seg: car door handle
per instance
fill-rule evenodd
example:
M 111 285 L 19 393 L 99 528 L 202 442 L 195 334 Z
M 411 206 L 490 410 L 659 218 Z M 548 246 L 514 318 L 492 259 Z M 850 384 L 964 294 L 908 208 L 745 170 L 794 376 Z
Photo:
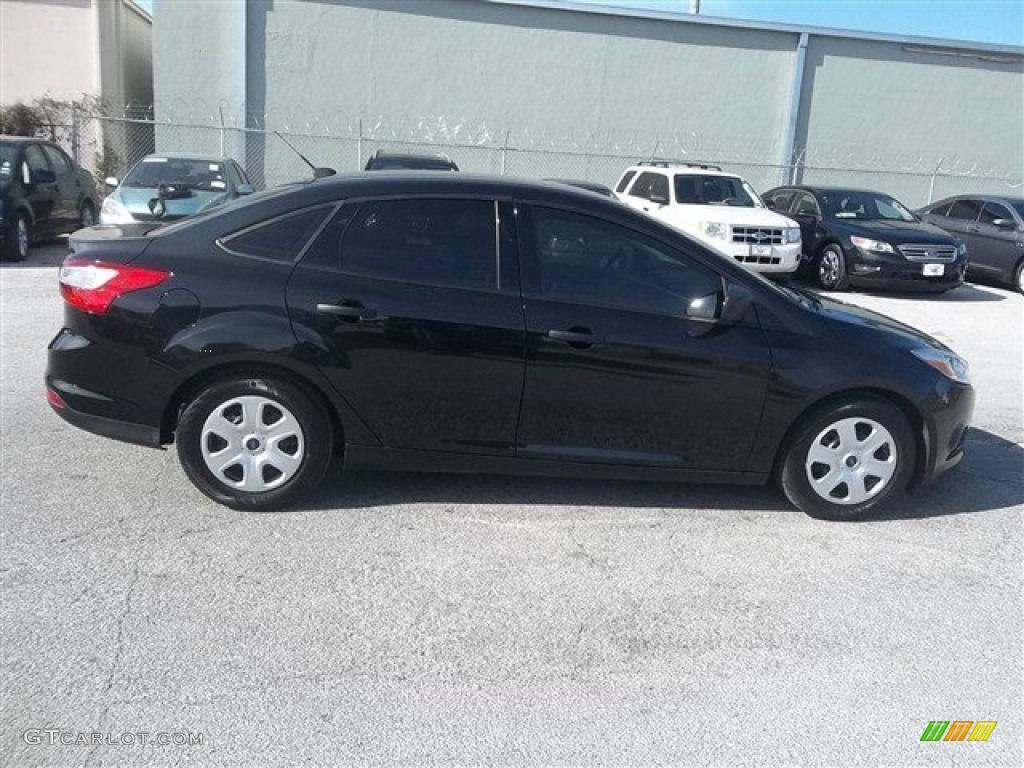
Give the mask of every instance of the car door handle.
M 364 307 L 356 302 L 349 302 L 340 304 L 318 303 L 315 310 L 319 314 L 337 317 L 347 322 L 353 322 L 366 321 L 375 319 L 377 314 L 375 310 Z
M 980 227 L 979 227 L 975 225 L 971 225 L 967 227 L 967 231 L 974 233 L 981 232 Z
M 597 345 L 603 344 L 604 338 L 591 333 L 588 329 L 575 327 L 567 331 L 557 330 L 549 330 L 546 335 L 547 339 L 567 344 L 573 348 L 584 349 Z

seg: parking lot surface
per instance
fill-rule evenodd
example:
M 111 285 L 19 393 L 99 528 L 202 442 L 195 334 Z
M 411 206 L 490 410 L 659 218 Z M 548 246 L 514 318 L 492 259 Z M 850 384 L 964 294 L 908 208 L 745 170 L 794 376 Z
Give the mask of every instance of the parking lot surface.
M 936 298 L 849 293 L 845 297 L 931 332 L 970 360 L 979 399 L 963 466 L 904 502 L 882 520 L 853 524 L 818 522 L 789 507 L 776 489 L 362 472 L 332 479 L 300 510 L 275 514 L 243 514 L 210 503 L 187 482 L 173 454 L 113 442 L 72 428 L 50 412 L 41 387 L 48 341 L 62 324 L 55 272 L 63 247 L 34 248 L 27 264 L 2 266 L 2 495 L 0 765 L 261 765 L 309 763 L 756 764 L 1022 765 L 1022 725 L 1022 506 L 1024 502 L 1024 299 L 990 286 L 967 286 Z M 997 720 L 988 742 L 920 742 L 931 720 Z M 202 734 L 202 744 L 143 744 L 139 734 Z

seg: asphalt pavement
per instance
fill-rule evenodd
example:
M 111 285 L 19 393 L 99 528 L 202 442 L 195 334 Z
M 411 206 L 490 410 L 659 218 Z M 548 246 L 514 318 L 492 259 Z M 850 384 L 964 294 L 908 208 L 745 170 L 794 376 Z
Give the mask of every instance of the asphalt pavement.
M 847 300 L 879 310 L 936 335 L 970 360 L 978 393 L 975 425 L 962 466 L 876 521 L 848 525 L 816 521 L 791 508 L 775 489 L 384 473 L 335 474 L 301 511 L 249 515 L 217 506 L 192 489 L 171 452 L 124 445 L 74 429 L 49 412 L 42 386 L 47 344 L 62 324 L 55 269 L 63 247 L 34 248 L 26 265 L 0 265 L 2 343 L 0 548 L 0 765 L 158 765 L 407 764 L 1022 765 L 1024 425 L 1024 296 L 990 286 L 967 286 L 937 298 L 848 293 Z M 932 720 L 997 720 L 987 742 L 920 742 Z

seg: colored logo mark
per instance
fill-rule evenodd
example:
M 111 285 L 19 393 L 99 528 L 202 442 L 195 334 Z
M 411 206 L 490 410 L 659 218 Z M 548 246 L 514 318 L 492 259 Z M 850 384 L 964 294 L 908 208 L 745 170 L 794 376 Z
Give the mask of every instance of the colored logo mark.
M 937 741 L 987 741 L 998 722 L 996 721 L 930 721 L 924 731 L 920 740 L 932 742 Z

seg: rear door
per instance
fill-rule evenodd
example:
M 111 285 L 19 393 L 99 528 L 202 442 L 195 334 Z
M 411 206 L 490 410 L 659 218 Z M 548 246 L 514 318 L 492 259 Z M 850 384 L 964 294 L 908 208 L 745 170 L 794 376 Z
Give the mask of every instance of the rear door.
M 71 162 L 60 149 L 54 146 L 43 144 L 41 146 L 49 164 L 50 168 L 55 175 L 59 198 L 56 203 L 55 223 L 60 232 L 69 232 L 78 228 L 79 218 L 79 202 L 82 194 L 81 181 Z
M 770 373 L 769 347 L 757 325 L 727 326 L 714 322 L 721 303 L 723 283 L 720 275 L 678 250 L 621 225 L 573 211 L 537 206 L 524 210 L 520 232 L 527 333 L 527 366 L 518 438 L 519 456 L 538 459 L 690 469 L 744 470 L 759 422 Z
M 968 249 L 968 258 L 973 262 L 974 252 L 979 246 L 976 236 L 977 227 L 976 223 L 984 203 L 980 200 L 972 198 L 959 198 L 953 202 L 946 214 L 942 224 L 942 228 L 963 239 Z
M 513 230 L 508 224 L 512 204 L 477 198 L 406 198 L 346 203 L 321 233 L 290 278 L 286 297 L 297 337 L 334 386 L 386 447 L 503 456 L 515 455 L 515 434 L 523 383 L 525 335 Z

